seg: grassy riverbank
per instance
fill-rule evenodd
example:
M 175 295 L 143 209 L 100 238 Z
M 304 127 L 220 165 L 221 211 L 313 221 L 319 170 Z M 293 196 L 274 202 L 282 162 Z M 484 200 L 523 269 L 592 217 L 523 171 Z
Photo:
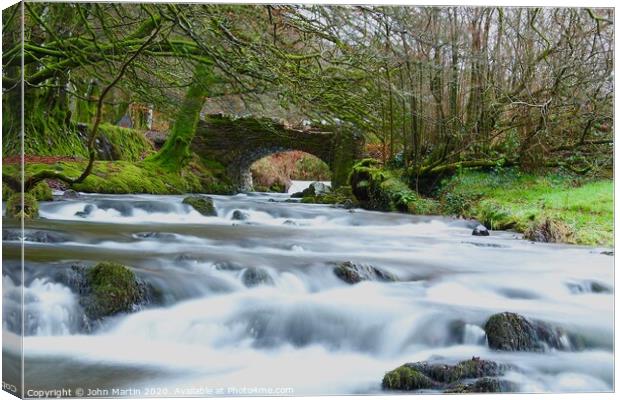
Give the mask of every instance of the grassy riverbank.
M 440 195 L 442 213 L 460 215 L 467 218 L 474 218 L 493 229 L 513 229 L 519 232 L 528 232 L 544 221 L 556 221 L 566 229 L 564 242 L 579 244 L 613 246 L 613 181 L 608 179 L 585 181 L 559 175 L 547 175 L 541 176 L 526 174 L 513 170 L 491 173 L 472 171 L 462 173 L 445 182 Z
M 375 210 L 408 212 L 414 214 L 432 214 L 454 216 L 478 220 L 488 228 L 495 230 L 513 230 L 524 234 L 525 239 L 538 241 L 609 246 L 613 246 L 613 181 L 609 179 L 587 180 L 583 178 L 550 172 L 543 175 L 526 174 L 516 169 L 502 169 L 498 171 L 486 171 L 464 170 L 445 180 L 436 188 L 432 197 L 422 197 L 406 185 L 404 171 L 384 169 L 376 160 L 368 159 L 361 161 L 354 166 L 350 179 L 353 194 L 362 207 Z
M 146 193 L 151 194 L 177 194 L 193 192 L 221 194 L 228 194 L 233 191 L 222 166 L 216 163 L 206 165 L 195 156 L 186 166 L 178 172 L 169 172 L 147 161 L 95 161 L 93 171 L 83 182 L 73 185 L 72 189 L 83 192 L 119 194 Z M 26 163 L 25 175 L 28 176 L 45 169 L 57 171 L 69 176 L 78 176 L 85 169 L 86 161 L 60 161 L 53 163 Z M 6 174 L 18 175 L 18 164 L 3 165 Z M 47 180 L 51 186 L 67 186 L 60 183 Z M 3 186 L 3 194 L 8 196 L 7 188 Z M 41 200 L 46 200 L 45 196 L 36 196 Z

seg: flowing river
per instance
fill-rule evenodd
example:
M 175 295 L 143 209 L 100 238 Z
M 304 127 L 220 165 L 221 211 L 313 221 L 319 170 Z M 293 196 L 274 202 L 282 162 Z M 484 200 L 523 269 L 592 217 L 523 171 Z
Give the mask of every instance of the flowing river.
M 406 362 L 438 359 L 448 363 L 478 357 L 517 365 L 506 377 L 524 392 L 609 391 L 613 389 L 613 257 L 602 253 L 607 249 L 526 242 L 515 233 L 495 231 L 488 237 L 471 236 L 473 222 L 439 217 L 405 215 L 287 202 L 288 194 L 249 193 L 232 196 L 213 196 L 218 215 L 206 218 L 182 202 L 183 196 L 83 194 L 77 199 L 41 203 L 41 218 L 28 224 L 25 237 L 24 322 L 25 380 L 29 389 L 41 390 L 62 387 L 100 390 L 99 395 L 119 395 L 118 389 L 138 389 L 141 396 L 238 395 L 246 388 L 276 388 L 272 394 L 306 395 L 380 393 L 383 374 Z M 74 264 L 93 265 L 106 259 L 129 265 L 140 279 L 151 284 L 162 296 L 161 302 L 108 318 L 97 325 L 86 327 L 78 296 L 65 282 Z M 500 352 L 489 349 L 482 326 L 491 314 L 508 310 L 559 326 L 584 338 L 585 349 L 538 352 Z M 3 237 L 3 283 L 5 380 L 18 378 L 10 362 L 18 359 L 21 279 L 18 226 L 5 218 Z M 339 279 L 333 272 L 334 265 L 346 261 L 370 264 L 399 277 L 399 282 L 365 281 L 351 285 Z M 248 270 L 262 270 L 268 275 L 261 284 L 247 285 Z M 241 211 L 245 220 L 232 219 L 236 209 Z M 459 333 L 453 328 L 459 324 L 465 328 Z

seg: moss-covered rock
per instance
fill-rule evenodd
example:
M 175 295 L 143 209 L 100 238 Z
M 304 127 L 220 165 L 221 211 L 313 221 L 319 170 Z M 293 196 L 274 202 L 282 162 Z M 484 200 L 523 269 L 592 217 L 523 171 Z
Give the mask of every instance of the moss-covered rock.
M 117 160 L 136 161 L 141 160 L 154 152 L 153 146 L 143 133 L 137 130 L 116 126 L 109 124 L 101 124 L 99 127 L 99 135 L 100 139 L 99 146 L 99 155 L 98 159 L 109 160 Z
M 362 264 L 357 264 L 347 261 L 340 264 L 333 270 L 335 275 L 342 280 L 350 284 L 358 283 L 362 281 L 369 280 L 389 282 L 393 282 L 398 280 L 398 278 L 392 274 L 370 265 Z
M 561 221 L 550 218 L 545 218 L 539 221 L 533 223 L 524 231 L 524 238 L 531 241 L 551 243 L 570 243 L 574 242 L 574 233 L 570 226 Z
M 437 384 L 420 372 L 407 365 L 403 365 L 385 374 L 385 375 L 382 381 L 382 388 L 388 390 L 401 390 L 410 391 L 424 389 L 430 389 L 435 388 Z
M 134 305 L 140 302 L 140 288 L 135 275 L 128 267 L 117 263 L 109 262 L 101 262 L 86 272 L 86 280 L 91 293 L 83 303 L 84 308 L 88 317 L 92 319 L 98 319 L 121 312 L 127 312 L 131 311 Z
M 484 328 L 488 339 L 489 347 L 496 350 L 511 351 L 543 351 L 548 348 L 563 349 L 567 349 L 571 347 L 572 337 L 561 329 L 540 321 L 531 321 L 518 314 L 509 312 L 500 313 L 492 315 L 487 321 Z
M 41 201 L 52 201 L 53 197 L 52 190 L 46 182 L 41 182 L 28 192 L 34 196 L 36 200 Z M 10 196 L 16 192 L 11 190 L 8 186 L 3 184 L 3 198 L 6 202 Z
M 409 390 L 432 389 L 441 390 L 447 393 L 499 392 L 516 390 L 516 386 L 507 381 L 498 379 L 508 370 L 515 367 L 509 365 L 501 364 L 488 360 L 483 360 L 477 357 L 472 357 L 472 359 L 459 362 L 455 365 L 439 363 L 418 362 L 405 364 L 392 371 L 386 373 L 383 379 L 382 388 L 390 390 Z
M 201 214 L 205 216 L 217 216 L 217 212 L 214 205 L 212 198 L 202 195 L 193 195 L 187 197 L 183 199 L 182 203 L 189 205 Z
M 494 378 L 485 377 L 477 380 L 472 383 L 459 383 L 452 385 L 445 390 L 444 393 L 451 393 L 455 394 L 462 393 L 497 393 L 514 392 L 518 389 L 516 385 L 510 381 Z
M 14 193 L 9 196 L 6 205 L 6 216 L 9 218 L 15 218 L 19 219 L 21 218 L 30 219 L 37 218 L 39 214 L 39 206 L 36 197 L 31 193 L 24 193 L 23 198 L 23 204 L 22 201 L 22 197 L 21 193 Z

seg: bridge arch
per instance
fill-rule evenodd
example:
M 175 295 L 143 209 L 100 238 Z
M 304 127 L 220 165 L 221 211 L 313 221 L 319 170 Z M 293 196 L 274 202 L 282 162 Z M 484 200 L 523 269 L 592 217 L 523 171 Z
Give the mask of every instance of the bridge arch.
M 302 129 L 287 126 L 280 122 L 265 118 L 246 117 L 242 118 L 234 118 L 221 115 L 209 115 L 199 123 L 192 146 L 198 155 L 207 159 L 218 161 L 226 167 L 229 177 L 239 190 L 252 190 L 252 179 L 250 168 L 254 162 L 266 156 L 281 152 L 299 150 L 316 156 L 328 165 L 332 173 L 332 185 L 336 187 L 346 185 L 349 172 L 353 164 L 360 156 L 363 142 L 361 136 L 351 131 L 306 128 Z

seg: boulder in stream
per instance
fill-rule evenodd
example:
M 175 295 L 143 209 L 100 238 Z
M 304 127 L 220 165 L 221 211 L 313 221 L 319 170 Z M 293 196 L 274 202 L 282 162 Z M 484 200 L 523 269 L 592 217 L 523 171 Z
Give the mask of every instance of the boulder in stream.
M 405 364 L 385 374 L 382 383 L 383 390 L 404 390 L 409 391 L 425 389 L 433 389 L 451 393 L 486 392 L 498 392 L 514 390 L 514 386 L 497 378 L 513 367 L 505 364 L 500 364 L 494 361 L 484 360 L 473 356 L 471 360 L 462 361 L 454 365 L 440 363 L 418 362 Z
M 490 234 L 488 230 L 484 225 L 480 224 L 479 224 L 473 229 L 472 234 L 474 236 L 489 236 Z
M 72 189 L 68 189 L 64 191 L 62 195 L 62 199 L 66 200 L 77 199 L 80 197 L 79 193 L 76 191 Z
M 260 285 L 273 285 L 274 283 L 273 279 L 265 269 L 253 267 L 249 267 L 243 272 L 241 277 L 242 281 L 246 287 L 254 287 Z
M 234 210 L 233 214 L 232 215 L 232 220 L 235 220 L 244 221 L 248 219 L 249 219 L 249 214 L 246 212 L 239 210 Z
M 309 185 L 309 187 L 302 191 L 303 196 L 301 197 L 314 196 L 319 196 L 331 192 L 331 187 L 321 182 L 314 182 Z
M 541 321 L 529 320 L 519 314 L 508 312 L 503 312 L 491 316 L 487 321 L 484 328 L 488 339 L 489 347 L 494 350 L 511 351 L 534 351 L 539 352 L 544 351 L 548 348 L 561 349 L 567 349 L 571 347 L 571 344 L 575 345 L 575 338 L 569 337 L 568 333 L 562 329 Z
M 85 218 L 93 212 L 95 207 L 93 204 L 89 204 L 85 205 L 83 210 L 81 211 L 76 212 L 75 215 L 76 216 L 83 218 Z
M 367 280 L 390 282 L 398 281 L 398 278 L 392 274 L 371 265 L 363 264 L 357 264 L 349 261 L 345 261 L 334 268 L 335 275 L 342 280 L 350 284 L 355 284 Z
M 183 199 L 182 203 L 189 205 L 202 215 L 207 216 L 218 216 L 212 198 L 208 196 L 200 195 L 191 195 Z
M 137 279 L 134 273 L 126 266 L 112 262 L 101 262 L 90 269 L 81 265 L 74 265 L 61 280 L 79 294 L 79 301 L 83 308 L 88 319 L 94 321 L 122 312 L 132 312 L 136 306 L 152 303 L 157 303 L 159 295 L 155 289 L 149 284 Z

